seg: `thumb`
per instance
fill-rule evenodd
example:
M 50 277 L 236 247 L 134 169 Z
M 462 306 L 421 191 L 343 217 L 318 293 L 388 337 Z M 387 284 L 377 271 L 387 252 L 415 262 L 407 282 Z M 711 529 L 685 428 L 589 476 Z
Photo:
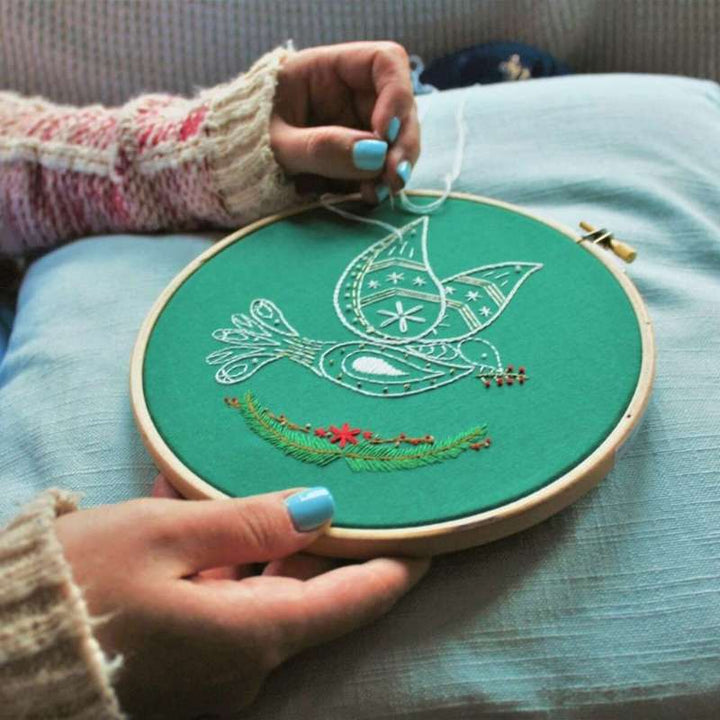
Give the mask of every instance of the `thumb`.
M 386 142 L 375 137 L 372 133 L 340 126 L 298 127 L 290 125 L 280 118 L 275 116 L 271 126 L 271 138 L 272 148 L 277 161 L 289 175 L 306 174 L 320 175 L 327 178 L 346 180 L 368 180 L 381 175 L 385 164 L 388 146 Z
M 182 577 L 210 568 L 260 562 L 267 562 L 295 554 L 310 545 L 329 525 L 335 510 L 333 497 L 326 488 L 317 487 L 298 491 L 291 490 L 239 499 L 176 502 L 171 523 L 171 555 L 177 564 L 177 571 Z

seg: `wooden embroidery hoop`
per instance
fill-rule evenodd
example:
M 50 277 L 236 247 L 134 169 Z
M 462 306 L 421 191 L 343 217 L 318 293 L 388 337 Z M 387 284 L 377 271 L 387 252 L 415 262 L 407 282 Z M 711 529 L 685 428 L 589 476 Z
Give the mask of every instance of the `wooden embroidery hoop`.
M 621 419 L 596 450 L 571 470 L 542 488 L 520 499 L 494 509 L 452 520 L 420 526 L 385 529 L 331 528 L 309 549 L 316 554 L 349 558 L 364 558 L 388 555 L 426 556 L 456 551 L 490 542 L 525 529 L 546 519 L 569 505 L 591 489 L 613 468 L 617 451 L 628 439 L 640 420 L 648 404 L 655 371 L 655 345 L 651 321 L 644 303 L 634 284 L 616 265 L 607 250 L 597 247 L 561 225 L 537 216 L 517 206 L 480 196 L 463 193 L 451 193 L 450 197 L 497 206 L 528 217 L 555 229 L 575 243 L 579 243 L 605 265 L 627 295 L 637 319 L 641 337 L 642 359 L 637 386 Z M 160 295 L 141 327 L 131 358 L 130 389 L 133 412 L 142 439 L 160 471 L 184 497 L 195 499 L 219 499 L 227 496 L 196 475 L 177 458 L 158 432 L 149 413 L 143 387 L 143 364 L 148 341 L 156 321 L 166 304 L 184 281 L 208 260 L 232 243 L 275 221 L 320 206 L 316 203 L 262 219 L 227 236 L 191 262 Z M 437 191 L 412 191 L 407 194 L 421 196 L 439 196 Z M 341 202 L 358 198 L 353 195 L 337 200 Z

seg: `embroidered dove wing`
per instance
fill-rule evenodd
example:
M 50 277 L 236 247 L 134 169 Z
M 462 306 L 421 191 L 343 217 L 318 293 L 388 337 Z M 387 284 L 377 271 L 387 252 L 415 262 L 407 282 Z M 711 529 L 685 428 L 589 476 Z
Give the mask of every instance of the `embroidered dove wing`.
M 343 324 L 354 333 L 371 341 L 379 341 L 392 344 L 404 344 L 428 336 L 441 321 L 445 313 L 445 295 L 441 284 L 428 262 L 427 247 L 428 217 L 422 217 L 399 229 L 399 234 L 394 233 L 373 244 L 350 262 L 337 283 L 334 294 L 334 304 L 337 315 Z
M 455 341 L 470 337 L 494 322 L 505 309 L 521 285 L 534 273 L 542 268 L 542 264 L 529 262 L 503 262 L 471 269 L 447 278 L 442 281 L 446 298 L 447 308 L 444 318 L 422 342 Z
M 454 382 L 473 371 L 473 366 L 466 363 L 441 361 L 405 347 L 394 347 L 366 342 L 353 341 L 335 345 L 324 352 L 320 361 L 321 372 L 330 380 L 362 394 L 380 397 L 408 396 Z

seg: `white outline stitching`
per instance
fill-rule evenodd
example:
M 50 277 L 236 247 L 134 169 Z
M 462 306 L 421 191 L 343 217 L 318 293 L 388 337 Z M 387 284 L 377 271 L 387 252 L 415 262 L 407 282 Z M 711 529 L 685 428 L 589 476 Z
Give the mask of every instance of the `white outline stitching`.
M 334 289 L 333 304 L 337 316 L 344 325 L 363 341 L 320 341 L 300 336 L 273 301 L 258 297 L 250 303 L 250 314 L 231 314 L 232 328 L 220 328 L 212 332 L 213 338 L 230 346 L 210 353 L 205 359 L 209 365 L 222 365 L 215 374 L 216 381 L 222 384 L 232 384 L 246 380 L 267 364 L 284 357 L 305 366 L 317 375 L 353 391 L 370 397 L 404 397 L 435 389 L 459 380 L 479 368 L 502 371 L 502 365 L 497 348 L 488 340 L 472 337 L 494 322 L 529 276 L 541 269 L 544 264 L 521 261 L 509 261 L 476 267 L 439 281 L 428 261 L 427 250 L 428 217 L 424 216 L 400 228 L 393 228 L 391 233 L 360 253 L 347 265 Z M 375 272 L 393 266 L 420 269 L 427 274 L 439 290 L 437 294 L 402 288 L 403 296 L 440 304 L 440 311 L 435 321 L 420 334 L 404 338 L 387 336 L 369 325 L 362 311 L 363 307 L 398 295 L 393 289 L 383 289 L 359 300 L 359 288 L 370 267 Z M 386 376 L 381 380 L 368 379 L 368 373 L 353 368 L 351 360 L 359 355 L 387 362 L 382 356 L 402 352 L 403 358 L 396 361 L 423 374 L 420 378 L 408 379 L 408 374 Z M 467 286 L 482 287 L 498 308 L 487 322 L 481 322 L 467 302 L 447 298 L 456 288 L 447 286 L 455 280 Z M 489 280 L 473 275 L 512 266 L 516 272 L 527 269 L 508 295 L 504 294 L 494 281 L 508 277 L 510 272 L 498 275 Z M 448 327 L 445 321 L 448 309 L 456 310 L 470 329 L 466 333 L 448 338 L 438 337 L 438 328 Z M 407 247 L 406 233 L 416 234 L 415 227 L 422 224 L 421 244 L 423 264 L 400 257 Z M 471 339 L 491 349 L 496 364 L 473 361 L 463 351 L 463 344 Z M 351 272 L 354 279 L 349 287 L 353 297 L 345 300 L 367 332 L 348 323 L 340 307 L 340 295 Z M 388 255 L 394 254 L 398 242 L 402 242 L 398 255 L 373 265 L 373 260 L 388 247 Z M 338 352 L 344 356 L 335 375 L 327 368 L 336 361 L 329 355 Z M 382 386 L 383 390 L 375 392 L 361 387 L 366 383 Z M 231 377 L 230 372 L 242 362 L 241 378 Z M 402 393 L 389 393 L 397 386 L 403 386 Z M 406 316 L 421 307 L 417 306 L 406 312 Z M 364 260 L 362 271 L 355 267 Z M 346 380 L 346 376 L 356 381 L 354 385 Z M 346 354 L 344 348 L 354 348 Z
M 444 289 L 429 263 L 427 255 L 427 239 L 429 218 L 422 216 L 376 242 L 368 248 L 362 251 L 349 262 L 336 285 L 333 296 L 333 303 L 336 313 L 342 324 L 355 334 L 371 342 L 380 341 L 393 345 L 400 345 L 417 341 L 429 334 L 437 327 L 444 317 L 446 310 L 446 302 Z M 359 289 L 365 276 L 372 266 L 373 271 L 383 269 L 390 265 L 398 265 L 412 269 L 421 269 L 426 272 L 439 291 L 440 307 L 435 321 L 418 334 L 407 338 L 397 338 L 378 331 L 368 323 L 361 306 L 371 303 L 370 298 L 359 299 Z M 423 263 L 401 259 L 389 263 L 383 260 L 374 266 L 373 262 L 378 255 L 389 247 L 388 254 L 392 254 L 400 239 L 419 225 L 423 225 L 420 240 Z M 350 285 L 352 310 L 366 331 L 348 322 L 340 308 L 340 295 L 347 282 L 348 277 L 362 261 L 365 261 L 363 269 L 354 273 L 354 279 Z M 400 254 L 408 243 L 403 239 Z

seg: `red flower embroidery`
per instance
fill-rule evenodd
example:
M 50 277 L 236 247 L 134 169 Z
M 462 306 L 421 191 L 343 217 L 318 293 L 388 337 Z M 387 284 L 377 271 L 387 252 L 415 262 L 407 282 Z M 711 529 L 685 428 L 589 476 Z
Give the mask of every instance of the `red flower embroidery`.
M 357 435 L 362 431 L 359 429 L 352 429 L 347 422 L 339 429 L 334 426 L 330 426 L 329 429 L 333 436 L 330 441 L 332 443 L 339 443 L 340 448 L 344 448 L 346 444 L 350 443 L 354 445 L 357 444 Z
M 325 429 L 321 428 L 317 428 L 314 433 L 317 437 L 324 437 L 327 435 L 327 431 Z

